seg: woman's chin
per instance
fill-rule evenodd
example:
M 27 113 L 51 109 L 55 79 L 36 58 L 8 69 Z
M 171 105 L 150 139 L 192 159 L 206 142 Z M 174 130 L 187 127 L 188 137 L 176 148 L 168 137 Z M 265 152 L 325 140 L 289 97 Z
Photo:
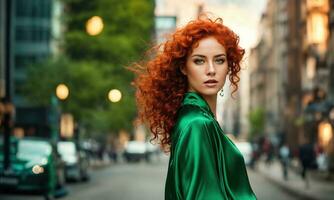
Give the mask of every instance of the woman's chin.
M 201 95 L 206 96 L 216 96 L 218 94 L 219 90 L 215 88 L 211 88 L 209 89 L 205 89 L 198 91 Z

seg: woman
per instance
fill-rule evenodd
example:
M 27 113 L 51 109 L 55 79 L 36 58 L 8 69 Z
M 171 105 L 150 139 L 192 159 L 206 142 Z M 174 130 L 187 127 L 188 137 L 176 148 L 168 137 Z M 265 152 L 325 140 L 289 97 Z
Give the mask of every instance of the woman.
M 243 158 L 240 152 L 230 139 L 225 136 L 216 119 L 216 103 L 217 93 L 222 94 L 227 75 L 235 92 L 238 88 L 237 84 L 239 80 L 240 63 L 244 53 L 244 49 L 240 48 L 238 36 L 222 23 L 221 18 L 214 21 L 208 19 L 198 19 L 177 30 L 163 45 L 153 58 L 142 65 L 138 65 L 135 71 L 138 75 L 134 83 L 137 88 L 136 96 L 139 109 L 140 121 L 148 124 L 153 134 L 154 139 L 158 139 L 163 147 L 171 151 L 165 190 L 165 200 L 191 200 L 196 199 L 213 200 L 228 199 L 247 200 L 256 199 L 249 182 Z

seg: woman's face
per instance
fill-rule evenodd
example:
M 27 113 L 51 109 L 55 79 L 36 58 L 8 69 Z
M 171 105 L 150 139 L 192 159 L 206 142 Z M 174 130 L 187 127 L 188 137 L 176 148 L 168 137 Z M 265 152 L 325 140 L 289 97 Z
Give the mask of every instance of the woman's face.
M 182 73 L 187 76 L 189 86 L 188 91 L 195 91 L 199 93 L 204 96 L 216 96 L 219 90 L 223 88 L 228 72 L 228 65 L 226 51 L 223 45 L 218 42 L 215 37 L 207 37 L 199 40 L 197 47 L 193 49 L 192 53 L 187 56 L 186 65 L 185 67 L 181 68 Z

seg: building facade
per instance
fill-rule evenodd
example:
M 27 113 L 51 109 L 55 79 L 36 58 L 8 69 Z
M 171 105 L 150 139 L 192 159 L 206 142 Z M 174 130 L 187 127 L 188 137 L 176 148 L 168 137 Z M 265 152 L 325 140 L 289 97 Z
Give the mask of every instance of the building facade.
M 14 103 L 19 106 L 25 106 L 29 105 L 24 96 L 23 86 L 28 79 L 27 74 L 27 68 L 31 65 L 47 59 L 56 50 L 54 42 L 58 35 L 54 35 L 55 21 L 54 17 L 55 9 L 60 3 L 56 0 L 13 0 L 14 7 L 13 30 L 14 34 L 13 36 L 15 41 L 13 45 L 14 69 L 13 77 L 14 81 Z
M 329 30 L 328 48 L 327 55 L 327 67 L 328 67 L 330 71 L 329 73 L 328 92 L 329 101 L 334 102 L 334 53 L 333 55 L 334 49 L 334 1 L 330 1 L 328 16 L 329 22 L 328 26 Z
M 261 134 L 271 137 L 275 136 L 280 131 L 279 102 L 279 87 L 280 89 L 279 73 L 281 69 L 279 65 L 278 53 L 280 53 L 280 46 L 275 46 L 279 38 L 277 34 L 276 17 L 275 7 L 276 9 L 275 1 L 268 1 L 265 12 L 262 14 L 260 22 L 260 30 L 262 30 L 259 36 L 259 43 L 251 50 L 250 63 L 250 102 L 250 113 L 255 112 L 259 112 L 260 109 L 263 113 L 265 120 L 264 128 Z
M 276 107 L 277 108 L 276 115 L 276 133 L 283 134 L 286 130 L 284 129 L 285 125 L 284 116 L 285 110 L 286 100 L 287 102 L 286 95 L 286 88 L 288 84 L 287 79 L 288 75 L 287 71 L 288 55 L 287 51 L 288 49 L 287 36 L 288 38 L 288 11 L 287 13 L 288 0 L 283 0 L 279 1 L 273 1 L 274 7 L 274 16 L 273 23 L 274 31 L 273 42 L 274 46 L 273 51 L 273 66 L 275 66 L 276 78 L 276 88 L 277 86 L 276 94 L 277 98 Z
M 175 16 L 155 15 L 155 38 L 156 44 L 160 44 L 165 41 L 168 35 L 173 32 L 176 28 L 176 23 L 177 17 Z
M 260 23 L 263 30 L 258 43 L 252 50 L 252 67 L 250 81 L 250 93 L 251 97 L 250 110 L 261 107 L 265 110 L 265 127 L 264 132 L 270 135 L 277 133 L 282 136 L 288 142 L 290 146 L 296 149 L 299 144 L 309 141 L 314 142 L 318 142 L 318 122 L 313 124 L 313 128 L 306 127 L 314 122 L 307 123 L 308 117 L 305 117 L 305 110 L 309 110 L 309 105 L 317 99 L 326 99 L 327 90 L 331 96 L 333 73 L 332 67 L 333 59 L 331 47 L 333 40 L 330 36 L 330 31 L 333 26 L 331 20 L 330 8 L 329 1 L 325 0 L 320 1 L 310 0 L 295 0 L 291 1 L 283 0 L 268 0 L 267 6 Z

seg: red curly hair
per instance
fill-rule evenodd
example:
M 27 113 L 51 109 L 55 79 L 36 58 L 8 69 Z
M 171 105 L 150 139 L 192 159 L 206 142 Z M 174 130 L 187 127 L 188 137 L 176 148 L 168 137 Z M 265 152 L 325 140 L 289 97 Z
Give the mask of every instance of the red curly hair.
M 189 22 L 185 27 L 178 29 L 168 38 L 166 42 L 157 46 L 155 56 L 149 60 L 141 64 L 137 64 L 130 69 L 135 72 L 137 76 L 133 84 L 136 88 L 136 101 L 139 109 L 137 123 L 147 123 L 153 135 L 152 140 L 158 140 L 164 150 L 168 151 L 171 143 L 171 132 L 176 120 L 176 114 L 181 104 L 184 95 L 187 91 L 188 87 L 187 77 L 180 72 L 180 67 L 185 65 L 187 57 L 196 46 L 200 40 L 206 37 L 213 36 L 224 46 L 226 50 L 229 72 L 229 79 L 234 89 L 232 94 L 237 91 L 239 79 L 240 63 L 245 52 L 239 45 L 239 38 L 234 32 L 224 25 L 221 18 L 214 19 L 199 19 Z

